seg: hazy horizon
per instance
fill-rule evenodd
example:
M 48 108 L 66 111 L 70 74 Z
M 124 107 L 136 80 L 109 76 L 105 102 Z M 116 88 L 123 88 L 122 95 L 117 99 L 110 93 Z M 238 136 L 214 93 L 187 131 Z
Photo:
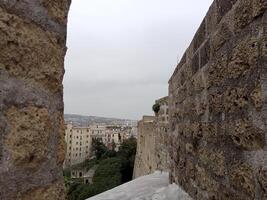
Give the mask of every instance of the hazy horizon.
M 177 64 L 188 46 L 213 0 L 204 0 L 200 2 L 193 0 L 182 1 L 176 0 L 98 0 L 83 1 L 76 0 L 72 2 L 69 16 L 67 44 L 68 48 L 65 63 L 64 91 L 65 113 L 81 115 L 107 117 L 138 120 L 144 115 L 153 115 L 152 106 L 155 100 L 168 95 L 168 81 L 174 71 Z

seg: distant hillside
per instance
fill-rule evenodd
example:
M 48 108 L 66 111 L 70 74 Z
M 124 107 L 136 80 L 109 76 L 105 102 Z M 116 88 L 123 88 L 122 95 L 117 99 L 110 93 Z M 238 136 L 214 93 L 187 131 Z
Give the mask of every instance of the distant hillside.
M 85 126 L 90 125 L 96 123 L 104 123 L 108 125 L 137 125 L 137 121 L 135 120 L 122 119 L 112 118 L 101 117 L 91 116 L 86 116 L 71 114 L 65 114 L 64 116 L 65 118 L 65 122 L 73 122 L 74 125 L 79 126 Z

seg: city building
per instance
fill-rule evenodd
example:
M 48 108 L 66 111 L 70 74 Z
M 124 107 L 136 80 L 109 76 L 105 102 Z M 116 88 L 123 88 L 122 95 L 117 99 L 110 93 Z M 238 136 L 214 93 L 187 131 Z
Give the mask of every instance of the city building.
M 64 168 L 67 168 L 77 164 L 81 163 L 87 159 L 89 159 L 93 156 L 92 153 L 92 139 L 98 139 L 106 145 L 108 149 L 118 151 L 120 146 L 123 141 L 131 137 L 135 137 L 136 133 L 135 134 L 136 127 L 132 127 L 126 126 L 125 127 L 113 125 L 112 126 L 108 126 L 104 124 L 94 124 L 87 127 L 79 127 L 75 126 L 71 123 L 67 123 L 65 131 L 65 139 L 67 147 L 64 165 Z
M 92 135 L 91 130 L 89 127 L 75 127 L 71 124 L 67 124 L 66 126 L 65 135 L 65 140 L 67 145 L 66 156 L 64 164 L 64 167 L 68 167 L 82 162 L 85 160 L 90 158 L 91 154 Z

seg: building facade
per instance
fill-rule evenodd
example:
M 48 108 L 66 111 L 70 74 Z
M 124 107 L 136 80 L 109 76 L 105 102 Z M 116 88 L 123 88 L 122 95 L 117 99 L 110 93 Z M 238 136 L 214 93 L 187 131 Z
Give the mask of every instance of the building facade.
M 90 159 L 93 155 L 92 154 L 92 139 L 98 139 L 110 149 L 115 149 L 113 150 L 118 151 L 120 146 L 123 141 L 130 138 L 130 137 L 134 137 L 135 133 L 134 134 L 135 127 L 131 127 L 125 126 L 127 127 L 115 126 L 109 126 L 102 124 L 94 124 L 87 127 L 78 127 L 74 126 L 70 123 L 65 125 L 65 140 L 67 148 L 65 157 L 64 168 L 67 168 L 80 163 L 84 162 L 86 159 Z
M 65 168 L 82 162 L 87 159 L 89 159 L 91 155 L 92 135 L 92 130 L 88 127 L 75 127 L 71 124 L 67 124 L 66 126 L 65 135 L 65 140 L 67 145 L 66 156 L 65 160 L 64 165 Z

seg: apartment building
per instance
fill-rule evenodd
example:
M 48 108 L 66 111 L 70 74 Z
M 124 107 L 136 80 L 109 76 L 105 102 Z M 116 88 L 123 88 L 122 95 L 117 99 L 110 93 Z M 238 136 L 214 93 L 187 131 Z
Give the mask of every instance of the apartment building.
M 81 163 L 87 159 L 93 156 L 92 153 L 92 139 L 98 139 L 104 143 L 109 149 L 115 148 L 116 151 L 118 151 L 121 144 L 124 140 L 129 138 L 133 135 L 131 127 L 111 126 L 107 126 L 103 124 L 94 124 L 87 127 L 78 127 L 74 126 L 70 123 L 66 124 L 65 135 L 65 140 L 67 145 L 67 149 L 65 158 L 64 167 L 65 168 Z
M 68 167 L 82 162 L 87 159 L 90 158 L 91 154 L 92 137 L 92 133 L 90 128 L 88 127 L 75 127 L 71 124 L 67 124 L 66 126 L 65 135 L 65 139 L 67 146 L 65 162 L 64 163 L 64 167 Z

